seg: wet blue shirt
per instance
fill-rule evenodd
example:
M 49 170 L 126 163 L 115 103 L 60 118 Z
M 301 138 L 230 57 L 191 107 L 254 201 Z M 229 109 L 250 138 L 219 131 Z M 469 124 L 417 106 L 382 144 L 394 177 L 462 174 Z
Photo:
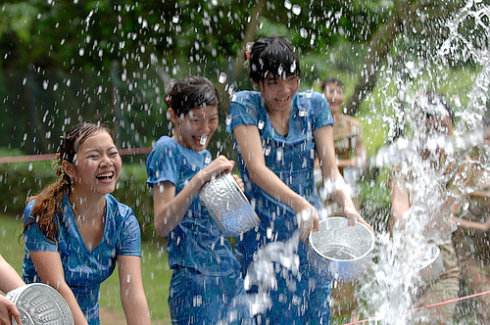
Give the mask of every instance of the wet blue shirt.
M 230 134 L 238 125 L 252 125 L 258 127 L 266 166 L 272 171 L 291 189 L 308 200 L 315 207 L 320 208 L 320 200 L 316 193 L 314 178 L 315 141 L 313 132 L 321 127 L 332 126 L 334 121 L 325 98 L 321 94 L 313 92 L 297 93 L 293 98 L 289 121 L 288 134 L 283 136 L 275 132 L 268 115 L 265 105 L 259 92 L 251 91 L 241 91 L 234 94 L 231 101 L 229 114 L 231 118 L 228 128 Z M 291 291 L 285 279 L 278 275 L 278 288 L 270 293 L 273 307 L 262 316 L 264 322 L 298 324 L 328 324 L 329 316 L 328 298 L 330 290 L 330 284 L 328 280 L 320 277 L 308 264 L 306 244 L 300 240 L 298 248 L 301 276 L 296 279 L 296 290 Z M 288 240 L 298 228 L 295 212 L 288 206 L 272 197 L 251 181 L 250 177 L 240 153 L 238 146 L 238 161 L 245 188 L 245 194 L 252 202 L 261 221 L 258 229 L 253 229 L 244 234 L 237 246 L 243 255 L 242 272 L 246 271 L 257 249 L 270 242 Z
M 170 267 L 175 269 L 180 266 L 192 268 L 203 274 L 210 275 L 224 275 L 239 272 L 239 264 L 234 255 L 228 242 L 223 237 L 217 225 L 210 216 L 206 208 L 201 204 L 198 196 L 196 196 L 190 206 L 187 213 L 179 224 L 170 232 L 167 245 Z M 198 152 L 180 145 L 172 138 L 163 135 L 156 143 L 147 160 L 146 165 L 148 178 L 147 184 L 152 187 L 162 182 L 169 182 L 175 185 L 177 195 L 193 176 L 212 161 L 209 151 L 205 150 Z
M 233 95 L 230 107 L 231 121 L 229 127 L 230 133 L 238 125 L 256 125 L 260 134 L 266 166 L 276 174 L 287 186 L 300 195 L 308 199 L 314 206 L 319 207 L 319 199 L 315 192 L 315 185 L 313 176 L 315 153 L 315 143 L 313 133 L 318 128 L 333 125 L 333 119 L 325 99 L 320 93 L 308 92 L 297 93 L 292 99 L 292 109 L 289 120 L 288 134 L 284 136 L 277 133 L 273 128 L 260 93 L 253 91 L 241 91 Z M 240 156 L 239 164 L 245 185 L 245 192 L 248 198 L 255 201 L 256 209 L 261 219 L 262 226 L 266 227 L 273 224 L 276 232 L 284 227 L 288 228 L 277 233 L 277 240 L 285 240 L 289 238 L 297 227 L 295 220 L 286 220 L 274 217 L 280 212 L 276 209 L 292 211 L 289 207 L 273 198 L 251 181 Z
M 35 201 L 30 201 L 24 211 L 24 223 L 29 225 L 24 233 L 25 249 L 23 268 L 23 278 L 26 283 L 39 282 L 40 281 L 28 252 L 44 251 L 59 252 L 64 272 L 65 280 L 73 292 L 90 325 L 100 324 L 99 317 L 99 305 L 98 301 L 100 284 L 111 275 L 115 267 L 117 256 L 141 256 L 141 242 L 140 227 L 132 210 L 127 206 L 118 202 L 112 195 L 106 195 L 106 204 L 104 220 L 104 231 L 103 236 L 98 246 L 91 250 L 87 248 L 77 227 L 72 206 L 67 196 L 63 198 L 62 208 L 63 214 L 56 219 L 58 226 L 58 235 L 57 242 L 53 242 L 42 233 L 32 214 L 32 209 Z

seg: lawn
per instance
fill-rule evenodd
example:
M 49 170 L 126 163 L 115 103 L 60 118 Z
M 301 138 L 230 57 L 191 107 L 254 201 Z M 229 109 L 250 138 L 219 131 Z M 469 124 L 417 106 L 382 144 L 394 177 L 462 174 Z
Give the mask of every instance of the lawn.
M 143 279 L 145 290 L 152 316 L 152 321 L 163 321 L 163 323 L 169 323 L 169 315 L 167 299 L 168 295 L 168 289 L 171 272 L 168 267 L 166 251 L 164 247 L 161 243 L 149 242 L 144 242 L 142 246 L 143 255 L 142 266 Z M 14 218 L 0 215 L 0 253 L 20 274 L 22 269 L 23 249 L 23 245 L 21 237 L 22 227 L 20 221 Z M 115 313 L 123 314 L 119 296 L 119 282 L 117 272 L 115 272 L 108 280 L 104 282 L 101 288 L 101 307 Z

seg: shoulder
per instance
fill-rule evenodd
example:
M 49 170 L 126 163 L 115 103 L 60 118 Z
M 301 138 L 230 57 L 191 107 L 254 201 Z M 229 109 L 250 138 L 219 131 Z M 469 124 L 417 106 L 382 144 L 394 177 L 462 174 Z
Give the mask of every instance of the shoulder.
M 32 212 L 34 208 L 35 204 L 35 200 L 31 200 L 29 201 L 28 201 L 24 209 L 23 214 L 23 220 L 24 224 L 27 224 L 32 222 L 35 221 L 34 217 L 32 216 Z
M 346 123 L 350 126 L 355 127 L 360 127 L 361 124 L 360 123 L 358 119 L 354 117 L 349 115 L 343 114 L 342 117 Z
M 110 194 L 109 193 L 106 197 L 107 207 L 111 213 L 115 218 L 114 218 L 116 222 L 124 222 L 129 219 L 134 217 L 134 213 L 132 209 L 128 206 L 118 201 L 115 197 Z
M 152 151 L 159 151 L 167 149 L 170 149 L 175 150 L 178 146 L 176 140 L 168 136 L 162 136 L 162 137 L 158 139 L 156 143 L 154 145 Z
M 325 97 L 321 94 L 317 92 L 313 91 L 303 91 L 297 93 L 297 97 L 300 103 L 308 103 L 314 106 L 319 105 L 323 105 L 327 103 Z
M 176 141 L 172 138 L 167 136 L 163 136 L 157 140 L 147 158 L 147 166 L 156 162 L 154 161 L 161 161 L 165 157 L 170 157 L 174 155 L 179 150 L 179 146 Z
M 239 91 L 235 93 L 234 93 L 231 98 L 231 102 L 234 103 L 242 104 L 248 106 L 247 104 L 256 104 L 260 102 L 261 101 L 261 97 L 260 92 L 254 91 Z

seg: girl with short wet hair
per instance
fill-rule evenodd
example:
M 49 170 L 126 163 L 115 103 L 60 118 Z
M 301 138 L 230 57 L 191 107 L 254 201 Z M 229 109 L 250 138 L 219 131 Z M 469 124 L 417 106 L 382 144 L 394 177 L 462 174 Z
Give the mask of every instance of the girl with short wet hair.
M 229 110 L 231 121 L 229 128 L 237 145 L 241 175 L 245 184 L 245 194 L 255 205 L 255 209 L 261 221 L 259 227 L 244 234 L 237 246 L 243 255 L 242 270 L 246 270 L 252 261 L 255 251 L 272 242 L 287 242 L 299 229 L 304 240 L 310 231 L 318 228 L 320 200 L 316 193 L 313 176 L 315 156 L 319 156 L 323 179 L 339 185 L 344 183 L 336 165 L 332 133 L 333 119 L 326 100 L 321 94 L 313 92 L 298 92 L 300 80 L 300 62 L 291 44 L 286 39 L 278 37 L 266 37 L 254 42 L 248 55 L 249 59 L 250 77 L 258 91 L 240 91 L 233 95 Z M 300 241 L 298 249 L 300 267 L 298 276 L 284 270 L 277 272 L 277 289 L 270 292 L 273 307 L 256 318 L 265 324 L 310 324 L 314 323 L 327 324 L 329 320 L 329 306 L 330 284 L 329 280 L 319 276 L 308 262 L 305 241 Z M 344 214 L 352 220 L 362 220 L 344 186 L 337 186 L 334 195 L 335 200 L 343 209 Z M 308 210 L 311 218 L 297 220 L 297 215 L 303 215 Z
M 202 77 L 189 77 L 174 83 L 166 97 L 168 108 L 168 114 L 174 126 L 172 137 L 162 136 L 155 144 L 147 159 L 146 165 L 148 178 L 147 183 L 153 190 L 154 221 L 157 232 L 168 240 L 168 261 L 173 272 L 170 286 L 169 305 L 173 324 L 216 324 L 221 321 L 231 324 L 242 322 L 240 312 L 234 304 L 234 299 L 243 293 L 243 283 L 240 272 L 240 266 L 229 244 L 199 199 L 199 193 L 203 185 L 214 177 L 232 170 L 234 162 L 221 155 L 213 160 L 207 148 L 218 126 L 219 118 L 219 98 L 216 90 L 210 81 Z

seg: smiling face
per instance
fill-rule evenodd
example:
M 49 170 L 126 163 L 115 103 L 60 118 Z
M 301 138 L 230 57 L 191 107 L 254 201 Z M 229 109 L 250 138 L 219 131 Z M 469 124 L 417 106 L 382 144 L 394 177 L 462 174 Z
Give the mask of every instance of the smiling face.
M 186 114 L 179 117 L 171 110 L 171 115 L 175 128 L 174 133 L 177 140 L 182 146 L 193 150 L 199 152 L 207 148 L 211 138 L 217 129 L 219 121 L 218 109 L 217 105 L 209 105 L 202 107 L 197 107 L 192 109 Z
M 341 107 L 343 103 L 344 99 L 344 95 L 342 87 L 335 83 L 329 83 L 325 85 L 324 93 L 326 98 L 327 98 L 330 108 L 331 109 L 333 113 L 337 113 L 341 111 Z
M 299 78 L 293 75 L 285 78 L 281 78 L 267 79 L 259 82 L 258 85 L 266 106 L 268 110 L 276 110 L 280 111 L 289 110 L 291 107 L 292 99 L 298 89 L 299 83 Z
M 122 163 L 121 158 L 110 134 L 104 130 L 100 130 L 85 139 L 78 149 L 73 164 L 65 160 L 63 167 L 72 180 L 72 191 L 76 192 L 83 195 L 96 194 L 104 195 L 114 191 L 120 174 Z

